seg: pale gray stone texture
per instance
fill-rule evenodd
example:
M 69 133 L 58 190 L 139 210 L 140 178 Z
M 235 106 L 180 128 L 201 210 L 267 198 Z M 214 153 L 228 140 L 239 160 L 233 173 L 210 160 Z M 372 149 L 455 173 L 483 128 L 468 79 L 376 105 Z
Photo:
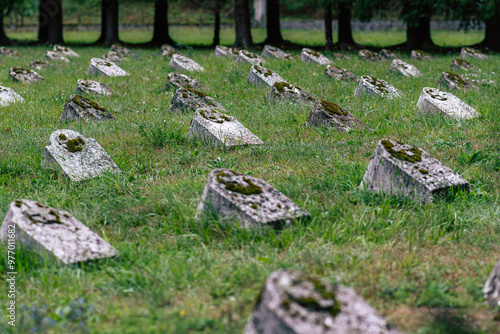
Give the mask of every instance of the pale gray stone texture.
M 55 52 L 57 52 L 61 54 L 66 57 L 79 57 L 78 53 L 77 53 L 68 47 L 64 46 L 56 45 L 54 45 L 53 50 Z
M 290 54 L 284 51 L 279 48 L 269 45 L 265 45 L 262 52 L 262 57 L 265 58 L 273 58 L 282 59 L 293 60 L 296 58 Z
M 348 82 L 356 81 L 359 79 L 354 74 L 347 70 L 338 66 L 331 64 L 327 66 L 325 72 L 326 75 L 337 80 L 347 81 Z
M 32 70 L 21 67 L 12 67 L 9 71 L 9 76 L 14 82 L 29 83 L 41 81 L 45 80 L 43 77 L 36 72 Z
M 175 70 L 179 70 L 196 71 L 204 71 L 205 69 L 193 60 L 180 54 L 173 54 L 171 58 L 170 62 L 168 66 L 173 69 Z
M 255 65 L 262 65 L 266 63 L 266 62 L 263 58 L 258 55 L 246 50 L 240 50 L 238 57 L 236 58 L 236 62 L 241 62 L 250 64 Z
M 460 58 L 454 58 L 451 63 L 450 65 L 450 69 L 453 70 L 457 70 L 461 69 L 466 71 L 471 70 L 477 70 L 477 67 L 465 60 Z
M 301 61 L 305 63 L 315 63 L 319 65 L 327 65 L 332 63 L 329 59 L 320 53 L 311 49 L 305 48 L 303 48 L 300 57 Z
M 453 118 L 457 120 L 465 120 L 481 116 L 477 111 L 454 95 L 436 88 L 424 87 L 417 103 L 417 108 L 421 114 L 425 114 L 429 113 Z
M 10 88 L 2 86 L 0 86 L 0 107 L 4 107 L 10 105 L 11 103 L 24 102 L 24 99 L 18 94 Z
M 489 303 L 493 307 L 500 306 L 500 259 L 497 259 L 496 263 L 485 283 L 483 289 L 484 300 Z
M 121 58 L 125 58 L 129 57 L 133 55 L 133 52 L 127 48 L 122 46 L 118 44 L 114 44 L 110 46 L 110 51 L 116 52 Z
M 463 47 L 461 50 L 459 58 L 468 58 L 483 59 L 487 59 L 490 57 L 489 56 L 473 48 L 467 47 Z
M 169 89 L 176 89 L 186 87 L 198 90 L 205 88 L 202 84 L 195 79 L 191 77 L 186 75 L 173 72 L 172 72 L 168 74 L 167 80 L 165 88 L 168 90 Z
M 275 82 L 281 82 L 286 81 L 282 77 L 275 72 L 265 67 L 257 65 L 253 65 L 247 77 L 247 82 L 253 84 L 262 85 L 266 85 L 272 87 Z
M 359 51 L 358 56 L 361 59 L 365 60 L 365 61 L 373 63 L 386 61 L 386 59 L 377 53 L 366 49 L 364 49 Z
M 411 59 L 420 60 L 428 60 L 435 59 L 435 57 L 428 53 L 424 51 L 420 50 L 412 50 L 411 53 Z
M 454 90 L 458 90 L 471 89 L 477 87 L 467 79 L 457 74 L 450 72 L 444 71 L 441 75 L 437 83 L 437 87 L 440 88 Z
M 390 67 L 390 71 L 394 73 L 400 74 L 406 77 L 419 77 L 423 74 L 413 65 L 405 62 L 399 59 L 394 59 L 391 64 Z
M 397 59 L 399 58 L 398 55 L 391 51 L 390 50 L 382 49 L 379 54 L 384 58 L 389 59 Z
M 177 89 L 172 100 L 169 112 L 195 112 L 198 108 L 209 107 L 213 107 L 222 111 L 225 111 L 224 107 L 217 102 L 213 99 L 204 93 L 190 88 L 185 87 Z
M 54 51 L 46 51 L 46 53 L 45 58 L 51 61 L 57 61 L 61 62 L 68 63 L 70 62 L 68 58 L 63 55 L 62 53 Z
M 36 60 L 31 62 L 30 63 L 30 67 L 32 67 L 38 70 L 42 70 L 40 69 L 51 67 L 52 65 L 45 61 L 40 60 Z
M 98 58 L 92 58 L 89 65 L 87 72 L 88 75 L 95 75 L 105 77 L 129 76 L 129 74 L 121 68 L 114 63 L 113 62 Z
M 359 80 L 358 85 L 355 91 L 354 96 L 365 95 L 377 96 L 382 97 L 386 97 L 390 99 L 402 96 L 402 93 L 393 86 L 389 84 L 385 81 L 371 76 L 361 76 Z
M 100 104 L 89 99 L 81 95 L 73 94 L 69 98 L 65 106 L 62 114 L 60 120 L 64 122 L 69 122 L 77 120 L 81 120 L 86 122 L 91 121 L 97 122 L 107 120 L 113 120 L 115 119 L 109 111 L 104 107 Z
M 10 49 L 6 47 L 0 47 L 0 54 L 1 56 L 18 57 L 19 55 L 19 53 L 17 51 Z
M 179 53 L 177 49 L 170 45 L 166 44 L 165 44 L 161 46 L 161 50 L 163 58 L 164 57 L 170 57 L 175 54 L 177 54 Z
M 117 94 L 115 91 L 105 84 L 88 79 L 80 79 L 77 81 L 76 92 L 78 94 L 86 94 L 94 96 L 109 96 Z

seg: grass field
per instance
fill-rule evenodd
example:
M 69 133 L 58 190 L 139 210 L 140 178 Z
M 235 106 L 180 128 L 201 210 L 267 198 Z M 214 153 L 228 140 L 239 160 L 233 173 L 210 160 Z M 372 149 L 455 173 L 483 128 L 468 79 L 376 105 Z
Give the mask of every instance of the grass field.
M 160 50 L 136 50 L 136 57 L 121 64 L 131 77 L 99 79 L 121 93 L 120 97 L 94 98 L 112 112 L 117 121 L 98 123 L 62 123 L 58 121 L 68 97 L 75 92 L 76 80 L 85 77 L 89 59 L 104 55 L 106 48 L 74 48 L 81 55 L 69 64 L 38 71 L 47 81 L 28 85 L 10 82 L 7 69 L 44 57 L 46 47 L 16 48 L 23 56 L 1 59 L 0 84 L 12 88 L 25 98 L 25 102 L 0 109 L 0 219 L 5 216 L 9 203 L 18 198 L 31 199 L 68 211 L 115 246 L 121 254 L 118 258 L 76 266 L 63 266 L 42 260 L 19 248 L 17 258 L 17 326 L 14 330 L 1 321 L 1 333 L 192 333 L 241 333 L 266 275 L 279 268 L 299 270 L 324 278 L 328 282 L 351 286 L 400 329 L 412 333 L 498 333 L 500 329 L 492 311 L 483 303 L 481 289 L 499 253 L 500 235 L 500 96 L 498 87 L 482 87 L 469 91 L 460 91 L 455 94 L 481 113 L 482 118 L 461 122 L 419 115 L 414 108 L 423 86 L 434 87 L 441 72 L 448 69 L 454 55 L 440 56 L 434 61 L 414 62 L 404 53 L 402 59 L 416 65 L 425 74 L 420 78 L 410 79 L 388 74 L 389 63 L 367 64 L 355 57 L 334 62 L 358 75 L 369 74 L 386 80 L 404 93 L 404 98 L 392 100 L 352 96 L 357 83 L 345 84 L 325 77 L 324 68 L 295 61 L 270 60 L 268 67 L 313 94 L 333 102 L 352 112 L 375 131 L 342 134 L 303 126 L 311 106 L 267 102 L 268 88 L 249 86 L 245 80 L 251 66 L 212 56 L 212 52 L 181 50 L 208 70 L 192 74 L 206 86 L 205 92 L 222 104 L 228 111 L 265 142 L 264 146 L 244 148 L 226 152 L 190 142 L 186 133 L 193 114 L 169 114 L 168 109 L 174 92 L 164 90 L 169 61 L 154 55 Z M 213 221 L 197 221 L 194 216 L 210 169 L 224 167 L 262 178 L 312 214 L 311 222 L 279 232 L 245 230 Z M 472 191 L 424 205 L 408 199 L 374 194 L 357 189 L 378 140 L 389 137 L 423 148 L 470 182 Z M 122 170 L 122 174 L 109 174 L 97 179 L 75 183 L 40 166 L 43 150 L 53 130 L 70 128 L 98 141 Z M 472 60 L 488 77 L 498 78 L 499 55 L 494 55 L 485 61 Z M 7 265 L 1 261 L 0 280 L 6 280 Z M 1 305 L 8 303 L 5 289 L 0 296 Z M 480 157 L 472 160 L 468 146 Z M 6 246 L 0 246 L 0 254 L 6 254 Z

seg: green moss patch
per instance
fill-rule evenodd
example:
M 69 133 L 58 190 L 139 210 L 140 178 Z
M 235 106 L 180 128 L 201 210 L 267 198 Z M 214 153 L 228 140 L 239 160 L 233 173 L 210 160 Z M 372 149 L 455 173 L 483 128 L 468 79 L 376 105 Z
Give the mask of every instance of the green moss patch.
M 387 140 L 382 140 L 381 142 L 384 147 L 390 155 L 402 161 L 413 163 L 421 162 L 422 161 L 422 157 L 421 156 L 422 152 L 419 148 L 413 147 L 409 149 L 396 150 L 394 149 L 395 145 L 389 140 L 385 139 Z M 413 154 L 411 155 L 406 152 L 410 152 Z
M 342 108 L 335 104 L 329 101 L 325 100 L 320 100 L 320 103 L 327 112 L 331 115 L 346 116 L 349 114 L 348 112 L 343 110 Z
M 108 110 L 101 105 L 81 95 L 76 95 L 70 100 L 74 103 L 84 109 L 92 108 L 104 112 L 108 112 Z
M 69 152 L 73 153 L 82 151 L 84 147 L 85 143 L 85 141 L 81 138 L 77 138 L 69 140 L 68 141 L 66 144 L 66 147 Z
M 464 87 L 469 87 L 470 85 L 470 83 L 466 81 L 460 76 L 452 72 L 443 72 L 446 76 L 448 78 L 452 81 L 458 86 L 463 88 Z
M 242 175 L 233 171 L 222 171 L 217 174 L 217 181 L 222 184 L 224 184 L 226 189 L 235 192 L 239 193 L 243 195 L 254 195 L 261 194 L 263 191 L 261 187 L 257 185 L 248 177 L 243 177 L 242 180 L 247 184 L 243 184 L 235 182 L 229 182 L 222 179 L 222 177 L 229 177 L 235 175 Z

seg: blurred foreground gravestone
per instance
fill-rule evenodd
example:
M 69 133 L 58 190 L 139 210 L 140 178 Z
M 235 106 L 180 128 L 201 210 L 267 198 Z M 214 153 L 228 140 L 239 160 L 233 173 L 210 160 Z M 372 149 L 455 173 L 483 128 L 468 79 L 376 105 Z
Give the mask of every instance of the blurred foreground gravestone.
M 353 115 L 349 112 L 344 110 L 337 105 L 329 101 L 323 100 L 319 100 L 313 107 L 306 120 L 305 124 L 323 128 L 333 129 L 339 132 L 348 132 L 354 129 L 367 129 L 369 128 Z
M 115 119 L 107 109 L 100 104 L 89 99 L 81 95 L 73 94 L 69 98 L 65 106 L 62 114 L 60 120 L 64 122 L 69 122 L 77 120 L 86 121 L 84 122 L 92 121 L 97 122 L 107 120 L 113 120 Z
M 393 86 L 389 84 L 385 81 L 371 76 L 361 76 L 359 80 L 358 85 L 355 91 L 354 96 L 367 95 L 383 97 L 386 97 L 390 99 L 402 96 L 401 92 Z
M 500 306 L 500 259 L 497 259 L 496 263 L 485 283 L 483 289 L 484 300 L 494 307 L 496 306 Z
M 477 111 L 468 105 L 453 94 L 437 89 L 438 88 L 424 87 L 417 103 L 417 107 L 420 113 L 425 114 L 429 113 L 453 118 L 457 120 L 465 120 L 481 116 Z
M 467 47 L 463 47 L 461 50 L 459 58 L 468 58 L 483 59 L 487 59 L 490 57 L 485 54 L 473 48 Z

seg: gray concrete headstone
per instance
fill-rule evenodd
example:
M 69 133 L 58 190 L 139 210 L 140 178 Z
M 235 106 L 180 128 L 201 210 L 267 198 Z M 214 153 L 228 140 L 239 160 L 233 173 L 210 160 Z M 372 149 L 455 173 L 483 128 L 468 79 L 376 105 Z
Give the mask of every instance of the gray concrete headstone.
M 81 120 L 86 122 L 91 121 L 97 122 L 107 120 L 113 120 L 115 119 L 107 109 L 100 104 L 89 99 L 81 95 L 73 94 L 69 98 L 65 106 L 62 114 L 60 120 L 64 122 L 69 122 L 77 120 Z
M 47 60 L 68 63 L 70 62 L 69 59 L 59 52 L 51 51 L 46 51 L 46 53 L 45 57 Z
M 477 67 L 465 60 L 460 58 L 454 58 L 451 63 L 450 65 L 450 69 L 453 70 L 459 70 L 459 69 L 467 71 L 470 70 L 477 70 Z
M 303 48 L 300 57 L 301 61 L 305 63 L 315 63 L 319 65 L 327 65 L 332 63 L 329 59 L 320 53 L 311 49 L 305 48 Z
M 422 50 L 412 50 L 411 53 L 411 59 L 422 60 L 427 60 L 434 59 L 435 57 L 428 53 Z
M 417 108 L 421 114 L 425 114 L 429 113 L 453 118 L 457 120 L 469 119 L 481 116 L 478 112 L 467 104 L 454 95 L 450 93 L 437 89 L 438 88 L 424 87 L 417 103 Z
M 17 51 L 10 49 L 6 47 L 0 47 L 0 54 L 1 56 L 18 57 L 19 55 L 19 53 Z
M 10 88 L 2 86 L 0 86 L 0 106 L 3 107 L 9 106 L 12 103 L 24 102 L 24 99 L 18 94 Z
M 394 59 L 391 64 L 390 69 L 390 71 L 395 73 L 400 74 L 406 77 L 418 77 L 422 75 L 422 73 L 413 65 L 405 62 L 399 59 Z
M 402 96 L 402 93 L 393 86 L 389 84 L 385 81 L 371 76 L 361 76 L 359 80 L 358 85 L 355 91 L 354 96 L 365 95 L 378 96 L 382 97 L 386 97 L 390 99 Z
M 177 70 L 198 71 L 204 71 L 205 69 L 193 60 L 189 58 L 179 54 L 173 54 L 169 63 L 168 67 Z
M 437 83 L 437 87 L 440 88 L 454 90 L 471 89 L 475 87 L 469 80 L 458 75 L 452 72 L 444 71 L 441 75 Z
M 294 57 L 290 54 L 284 51 L 279 48 L 269 45 L 265 45 L 262 52 L 262 57 L 265 58 L 274 58 L 281 59 L 294 60 Z
M 331 65 L 327 65 L 325 72 L 326 75 L 337 80 L 347 81 L 348 82 L 356 81 L 359 79 L 354 74 L 347 70 L 338 66 L 330 64 Z
M 493 307 L 500 306 L 500 259 L 497 259 L 496 263 L 485 283 L 483 289 L 484 300 L 489 303 Z
M 77 81 L 76 92 L 78 94 L 86 94 L 94 96 L 109 96 L 117 94 L 115 91 L 108 86 L 102 83 L 87 79 L 80 79 Z
M 359 51 L 358 56 L 361 59 L 365 60 L 365 61 L 374 63 L 379 62 L 385 61 L 387 60 L 378 54 L 378 53 L 365 49 Z
M 282 101 L 286 100 L 295 103 L 312 103 L 316 102 L 316 98 L 301 88 L 300 87 L 291 85 L 284 81 L 282 82 L 275 82 L 271 88 L 269 96 L 269 100 L 274 101 Z
M 103 55 L 102 59 L 108 62 L 117 63 L 121 63 L 123 60 L 123 58 L 117 53 L 113 51 L 108 51 L 108 53 L 104 55 Z
M 281 82 L 286 81 L 282 77 L 275 72 L 265 67 L 257 65 L 253 65 L 247 77 L 247 82 L 251 84 L 263 85 L 267 85 L 272 87 L 275 82 Z
M 173 72 L 172 72 L 168 74 L 168 76 L 165 88 L 168 90 L 169 89 L 176 89 L 186 87 L 198 90 L 204 88 L 204 86 L 199 82 L 195 79 L 191 77 L 186 75 Z
M 126 58 L 133 55 L 133 52 L 127 48 L 122 46 L 118 44 L 114 44 L 110 46 L 110 51 L 116 52 L 120 57 L 121 58 Z
M 54 45 L 53 50 L 55 52 L 57 52 L 61 54 L 66 57 L 79 57 L 79 55 L 74 51 L 68 47 L 64 46 L 56 45 Z
M 213 107 L 219 109 L 217 110 L 225 111 L 224 107 L 217 102 L 206 94 L 191 88 L 184 87 L 176 90 L 169 109 L 169 112 L 193 112 L 200 108 L 207 107 Z
M 382 49 L 379 54 L 384 58 L 389 59 L 397 59 L 399 58 L 398 55 L 391 51 L 384 49 Z
M 36 60 L 31 62 L 30 63 L 30 67 L 32 67 L 38 70 L 40 70 L 44 68 L 48 68 L 48 67 L 52 66 L 52 65 L 45 61 L 41 60 Z
M 129 74 L 121 68 L 114 63 L 103 59 L 97 58 L 92 58 L 89 65 L 87 72 L 88 75 L 94 75 L 108 77 L 129 76 Z
M 266 62 L 263 58 L 258 55 L 246 50 L 240 50 L 238 57 L 236 58 L 236 62 L 240 62 L 247 63 L 254 65 L 262 65 L 266 63 Z
M 339 106 L 327 100 L 320 100 L 315 103 L 305 122 L 308 125 L 335 130 L 339 132 L 349 132 L 350 130 L 357 129 L 368 130 L 369 128 L 352 114 Z
M 14 82 L 18 82 L 27 83 L 36 82 L 45 80 L 43 77 L 36 72 L 22 67 L 12 67 L 9 72 L 9 76 Z
M 214 56 L 217 57 L 229 57 L 230 48 L 221 45 L 217 45 L 215 48 L 214 52 Z
M 487 59 L 490 57 L 489 56 L 473 48 L 467 47 L 463 47 L 461 50 L 459 58 L 468 58 L 483 59 Z
M 177 49 L 170 45 L 166 44 L 165 44 L 161 46 L 161 50 L 163 58 L 164 57 L 170 57 L 174 54 L 178 54 L 179 53 Z

